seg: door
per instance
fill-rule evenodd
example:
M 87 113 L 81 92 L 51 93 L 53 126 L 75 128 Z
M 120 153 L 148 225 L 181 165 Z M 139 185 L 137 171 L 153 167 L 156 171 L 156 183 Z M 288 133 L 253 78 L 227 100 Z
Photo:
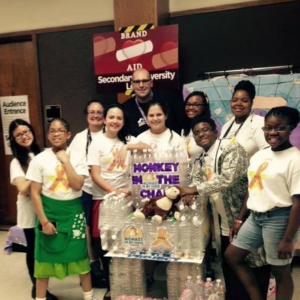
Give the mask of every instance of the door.
M 28 95 L 30 121 L 34 128 L 37 136 L 37 141 L 42 148 L 43 135 L 41 106 L 38 75 L 38 65 L 35 36 L 28 35 L 19 37 L 0 37 L 0 96 L 7 96 Z M 10 163 L 12 159 L 12 155 L 5 155 L 3 137 L 2 119 L 0 115 L 0 157 L 1 161 L 0 172 L 0 224 L 12 225 L 16 224 L 16 203 L 17 195 L 16 188 L 10 184 L 10 178 L 9 173 Z

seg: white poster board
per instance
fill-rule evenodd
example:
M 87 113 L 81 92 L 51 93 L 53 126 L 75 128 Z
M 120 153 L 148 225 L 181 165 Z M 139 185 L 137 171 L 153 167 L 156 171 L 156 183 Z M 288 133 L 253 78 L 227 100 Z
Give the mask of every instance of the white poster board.
M 29 116 L 28 95 L 23 95 L 21 96 L 8 96 L 0 97 L 1 109 L 1 114 L 3 133 L 5 152 L 6 155 L 11 155 L 12 153 L 10 147 L 8 136 L 9 136 L 9 126 L 11 122 L 16 119 L 22 119 L 30 123 Z

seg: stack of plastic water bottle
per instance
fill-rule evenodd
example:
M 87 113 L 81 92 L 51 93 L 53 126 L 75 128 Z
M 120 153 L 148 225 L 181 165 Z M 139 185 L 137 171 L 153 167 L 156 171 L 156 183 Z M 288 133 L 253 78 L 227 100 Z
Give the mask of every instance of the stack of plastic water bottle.
M 122 258 L 113 258 L 111 262 L 110 269 L 110 281 L 111 295 L 112 299 L 122 296 L 131 296 L 139 298 L 145 297 L 146 293 L 146 280 L 144 270 L 144 261 L 142 260 Z
M 182 300 L 224 300 L 225 298 L 225 294 L 224 287 L 221 281 L 221 279 L 218 279 L 214 282 L 211 281 L 211 278 L 206 278 L 206 282 L 203 282 L 200 275 L 198 275 L 197 277 L 196 275 L 196 279 L 194 282 L 192 276 L 187 276 L 186 279 L 185 286 L 183 290 L 179 299 Z
M 202 259 L 204 256 L 204 251 L 208 240 L 209 234 L 208 230 L 209 226 L 209 220 L 205 210 L 206 205 L 206 201 L 198 198 L 188 207 L 181 202 L 179 204 L 179 208 L 181 216 L 181 220 L 179 224 L 179 241 L 178 248 L 181 253 L 184 253 L 184 258 Z
M 102 250 L 109 250 L 114 247 L 115 252 L 121 245 L 121 232 L 123 228 L 126 221 L 127 216 L 132 212 L 132 203 L 130 198 L 125 198 L 125 195 L 117 195 L 113 192 L 104 196 L 104 199 L 100 207 L 100 212 L 99 225 L 101 233 L 100 238 L 101 236 Z
M 185 288 L 186 284 L 187 276 L 191 275 L 194 279 L 198 276 L 202 277 L 202 275 L 203 269 L 201 264 L 190 263 L 186 263 L 170 262 L 167 267 L 167 281 L 168 299 L 171 300 L 178 300 L 181 294 L 181 293 Z

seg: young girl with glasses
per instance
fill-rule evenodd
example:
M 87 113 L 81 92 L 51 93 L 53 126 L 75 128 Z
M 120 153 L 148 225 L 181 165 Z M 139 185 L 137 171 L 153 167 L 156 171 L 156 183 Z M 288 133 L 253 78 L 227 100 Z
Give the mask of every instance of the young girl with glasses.
M 31 180 L 31 192 L 33 204 L 38 218 L 35 230 L 36 234 L 35 259 L 35 274 L 37 285 L 36 300 L 45 300 L 49 277 L 55 277 L 59 279 L 63 279 L 69 275 L 79 275 L 83 293 L 84 300 L 96 300 L 91 286 L 90 267 L 87 250 L 86 231 L 86 225 L 80 197 L 84 180 L 88 175 L 88 171 L 85 158 L 82 153 L 67 148 L 67 142 L 70 138 L 71 134 L 68 123 L 63 118 L 55 118 L 50 123 L 48 129 L 47 137 L 52 147 L 45 150 L 34 158 L 31 163 L 26 175 L 26 179 Z
M 300 217 L 300 151 L 293 147 L 290 141 L 290 134 L 299 122 L 299 111 L 289 107 L 275 107 L 270 110 L 265 117 L 265 123 L 263 128 L 265 139 L 270 147 L 259 151 L 251 158 L 248 170 L 248 188 L 249 196 L 247 202 L 247 207 L 250 211 L 250 216 L 244 223 L 227 249 L 225 255 L 228 262 L 239 277 L 252 300 L 264 300 L 253 274 L 244 261 L 248 254 L 259 247 L 264 246 L 266 253 L 267 262 L 271 265 L 271 270 L 276 280 L 276 300 L 287 300 L 292 299 L 294 286 L 291 274 L 291 264 L 296 240 L 299 233 Z

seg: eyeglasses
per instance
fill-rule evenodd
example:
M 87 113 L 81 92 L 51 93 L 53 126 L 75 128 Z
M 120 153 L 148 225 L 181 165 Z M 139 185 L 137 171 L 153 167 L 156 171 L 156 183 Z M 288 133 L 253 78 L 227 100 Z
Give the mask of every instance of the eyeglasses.
M 24 130 L 23 132 L 18 134 L 14 137 L 16 139 L 14 140 L 19 140 L 23 138 L 23 136 L 28 136 L 30 134 L 31 130 L 29 128 L 28 130 Z
M 288 125 L 286 126 L 280 126 L 272 127 L 266 126 L 262 127 L 262 130 L 265 132 L 271 132 L 273 130 L 276 132 L 282 132 L 289 129 L 291 127 Z
M 200 103 L 186 103 L 186 105 L 184 106 L 188 107 L 192 107 L 197 108 L 201 106 L 204 106 L 204 104 Z
M 48 131 L 48 134 L 53 135 L 58 134 L 56 135 L 61 135 L 66 133 L 68 131 L 63 129 L 59 129 L 57 130 L 52 130 Z
M 87 112 L 87 114 L 94 115 L 101 115 L 99 116 L 103 115 L 103 112 L 101 111 L 89 111 L 91 112 Z
M 205 133 L 204 134 L 209 132 L 214 130 L 211 128 L 202 128 L 201 130 L 193 132 L 193 136 L 196 137 L 201 133 Z
M 143 83 L 144 84 L 148 84 L 149 83 L 151 79 L 143 79 L 141 80 L 132 80 L 133 85 L 134 84 L 138 84 L 136 85 Z

